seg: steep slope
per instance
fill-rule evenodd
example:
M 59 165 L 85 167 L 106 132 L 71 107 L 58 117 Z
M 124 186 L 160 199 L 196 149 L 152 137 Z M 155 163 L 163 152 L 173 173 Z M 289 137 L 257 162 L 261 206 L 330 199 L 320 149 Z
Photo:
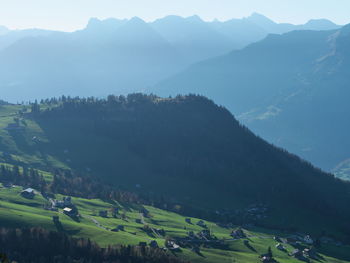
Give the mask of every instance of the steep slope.
M 338 31 L 297 31 L 281 35 L 271 35 L 262 41 L 251 45 L 240 51 L 236 51 L 224 56 L 197 64 L 180 74 L 159 84 L 154 90 L 163 95 L 193 92 L 206 95 L 227 107 L 255 132 L 272 142 L 302 156 L 316 165 L 325 169 L 330 170 L 342 161 L 348 159 L 350 154 L 347 136 L 349 128 L 346 117 L 350 109 L 346 99 L 349 94 L 347 87 L 349 83 L 348 73 L 349 63 L 348 35 L 349 25 Z
M 156 97 L 133 94 L 126 98 L 110 96 L 107 101 L 91 99 L 79 100 L 64 99 L 64 103 L 57 106 L 48 104 L 41 107 L 52 109 L 39 113 L 36 106 L 34 114 L 24 115 L 24 119 L 19 121 L 20 128 L 3 130 L 1 134 L 3 154 L 2 158 L 4 162 L 41 167 L 65 167 L 82 174 L 88 173 L 104 181 L 131 189 L 139 189 L 143 194 L 159 197 L 210 211 L 231 211 L 227 214 L 233 216 L 238 212 L 258 204 L 268 207 L 267 217 L 260 217 L 261 224 L 277 227 L 291 227 L 317 232 L 324 228 L 346 233 L 350 211 L 346 208 L 349 201 L 349 185 L 304 163 L 300 159 L 274 147 L 257 137 L 239 124 L 227 110 L 202 97 L 191 96 L 172 99 L 161 99 Z M 2 127 L 11 127 L 6 125 L 12 120 L 4 114 Z M 318 223 L 313 220 L 314 216 L 320 217 Z M 11 106 L 3 106 L 5 112 Z

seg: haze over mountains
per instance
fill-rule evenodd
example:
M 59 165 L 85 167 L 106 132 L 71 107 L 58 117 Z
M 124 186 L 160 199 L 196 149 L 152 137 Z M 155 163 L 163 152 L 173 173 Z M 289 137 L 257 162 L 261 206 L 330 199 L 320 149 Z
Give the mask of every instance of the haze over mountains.
M 323 31 L 295 31 L 281 35 L 270 35 L 261 42 L 254 43 L 242 50 L 234 51 L 227 55 L 201 62 L 192 66 L 187 70 L 159 84 L 154 90 L 163 95 L 192 92 L 208 96 L 217 102 L 227 107 L 255 132 L 275 144 L 283 147 L 303 157 L 320 167 L 329 170 L 350 157 L 350 147 L 348 137 L 350 127 L 347 118 L 350 112 L 348 100 L 349 96 L 350 30 L 350 24 L 339 30 Z
M 235 19 L 224 22 L 215 21 L 211 22 L 205 22 L 196 16 L 185 18 L 174 16 L 170 16 L 148 23 L 138 18 L 127 20 L 109 19 L 105 20 L 91 19 L 86 28 L 72 33 L 56 32 L 37 29 L 8 31 L 4 28 L 0 37 L 0 86 L 2 93 L 2 98 L 13 102 L 25 100 L 30 100 L 62 95 L 104 96 L 110 93 L 124 93 L 143 90 L 201 60 L 224 54 L 262 39 L 270 33 L 282 33 L 296 29 L 310 29 L 321 30 L 340 27 L 327 20 L 313 20 L 304 25 L 278 24 L 259 14 L 254 14 L 249 17 L 241 19 Z

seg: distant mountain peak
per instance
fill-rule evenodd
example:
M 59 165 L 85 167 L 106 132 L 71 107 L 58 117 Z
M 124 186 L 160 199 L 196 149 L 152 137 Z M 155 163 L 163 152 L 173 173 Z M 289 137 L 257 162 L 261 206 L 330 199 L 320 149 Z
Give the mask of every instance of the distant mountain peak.
M 331 21 L 327 19 L 312 19 L 308 21 L 304 26 L 306 29 L 317 30 L 328 30 L 337 29 L 341 27 L 342 26 L 337 25 Z
M 331 21 L 327 19 L 310 19 L 306 24 L 306 25 L 311 24 L 311 25 L 313 24 L 317 24 L 315 23 L 320 24 L 318 23 L 333 25 L 337 25 Z
M 205 22 L 197 15 L 192 15 L 194 16 L 187 17 L 186 20 L 193 22 Z
M 276 23 L 267 17 L 259 13 L 253 12 L 255 13 L 253 13 L 248 17 L 247 18 L 247 19 L 257 23 L 271 23 L 275 24 Z
M 129 23 L 133 23 L 146 24 L 146 22 L 142 19 L 136 16 L 134 17 L 132 17 L 129 21 Z
M 123 22 L 127 21 L 126 19 L 122 20 L 114 18 L 110 18 L 102 20 L 101 20 L 97 18 L 93 17 L 94 18 L 90 18 L 86 27 L 86 29 L 95 30 L 99 30 L 102 28 L 107 28 L 114 29 L 120 26 Z

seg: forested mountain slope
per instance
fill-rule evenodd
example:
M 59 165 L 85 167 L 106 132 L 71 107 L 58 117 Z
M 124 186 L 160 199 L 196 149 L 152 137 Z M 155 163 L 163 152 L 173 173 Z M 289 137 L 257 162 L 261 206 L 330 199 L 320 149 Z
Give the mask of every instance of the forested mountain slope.
M 271 35 L 262 41 L 251 45 L 241 51 L 235 51 L 230 54 L 196 64 L 185 71 L 159 84 L 152 90 L 164 95 L 192 92 L 208 96 L 229 109 L 245 124 L 255 132 L 269 141 L 307 159 L 317 166 L 330 171 L 339 163 L 348 159 L 350 154 L 348 141 L 349 122 L 345 119 L 350 110 L 347 100 L 349 96 L 349 37 L 349 25 L 339 30 L 333 31 L 296 31 L 281 35 Z
M 209 211 L 237 211 L 246 209 L 251 206 L 261 205 L 268 208 L 268 216 L 261 219 L 261 223 L 272 226 L 321 229 L 331 227 L 343 233 L 347 232 L 350 213 L 347 207 L 349 200 L 349 184 L 336 179 L 331 175 L 323 173 L 297 157 L 270 145 L 239 124 L 225 108 L 219 107 L 206 98 L 195 96 L 177 97 L 173 99 L 165 99 L 137 94 L 126 97 L 109 96 L 108 100 L 86 99 L 75 99 L 49 100 L 43 105 L 32 104 L 33 113 L 22 113 L 16 124 L 8 125 L 16 115 L 4 115 L 1 145 L 3 152 L 3 161 L 24 165 L 28 164 L 47 169 L 49 167 L 71 169 L 76 173 L 89 174 L 106 182 L 129 189 L 140 190 L 143 194 L 190 205 Z M 5 113 L 14 106 L 2 106 Z M 320 220 L 315 223 L 312 217 L 317 215 Z

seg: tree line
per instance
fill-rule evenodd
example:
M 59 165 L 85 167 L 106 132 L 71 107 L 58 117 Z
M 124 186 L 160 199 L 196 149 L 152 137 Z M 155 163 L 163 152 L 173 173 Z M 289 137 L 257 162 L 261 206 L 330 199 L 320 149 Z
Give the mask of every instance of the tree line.
M 22 229 L 0 228 L 0 251 L 3 262 L 34 263 L 45 263 L 49 262 L 58 263 L 94 263 L 96 262 L 107 263 L 184 263 L 185 262 L 177 258 L 163 250 L 158 248 L 153 248 L 142 246 L 125 246 L 119 245 L 102 248 L 95 243 L 88 239 L 81 239 L 73 238 L 64 233 L 49 231 L 42 228 L 26 228 Z

